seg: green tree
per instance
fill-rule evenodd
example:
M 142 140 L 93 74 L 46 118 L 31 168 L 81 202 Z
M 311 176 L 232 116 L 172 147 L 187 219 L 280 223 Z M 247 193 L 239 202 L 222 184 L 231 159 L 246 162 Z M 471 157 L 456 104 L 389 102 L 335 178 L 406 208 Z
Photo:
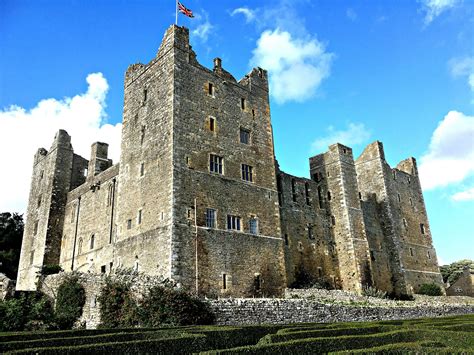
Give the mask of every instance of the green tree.
M 79 282 L 77 277 L 73 276 L 70 276 L 63 281 L 58 288 L 55 312 L 56 322 L 60 329 L 71 329 L 76 321 L 81 316 L 83 307 L 85 303 L 85 291 L 83 287 Z
M 440 267 L 440 271 L 442 275 L 444 283 L 448 282 L 451 284 L 455 282 L 462 275 L 464 267 L 469 267 L 474 272 L 474 261 L 465 259 L 460 261 L 454 262 L 448 265 L 444 265 Z
M 17 275 L 24 225 L 22 214 L 5 212 L 0 214 L 0 272 L 3 273 L 12 279 L 16 279 Z

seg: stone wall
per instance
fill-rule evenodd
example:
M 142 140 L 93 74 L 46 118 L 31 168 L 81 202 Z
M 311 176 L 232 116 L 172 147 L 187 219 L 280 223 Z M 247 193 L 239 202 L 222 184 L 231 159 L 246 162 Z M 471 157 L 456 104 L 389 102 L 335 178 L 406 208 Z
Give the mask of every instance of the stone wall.
M 244 325 L 267 324 L 308 323 L 323 323 L 357 321 L 408 319 L 428 317 L 439 317 L 474 313 L 474 305 L 448 305 L 403 307 L 403 306 L 385 307 L 354 305 L 326 304 L 303 299 L 223 299 L 215 301 L 210 301 L 213 309 L 217 316 L 216 323 L 220 325 Z

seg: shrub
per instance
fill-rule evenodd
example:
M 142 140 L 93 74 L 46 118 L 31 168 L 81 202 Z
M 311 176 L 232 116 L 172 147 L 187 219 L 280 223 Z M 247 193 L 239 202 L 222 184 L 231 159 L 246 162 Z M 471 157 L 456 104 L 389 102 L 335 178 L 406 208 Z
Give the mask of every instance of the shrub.
M 164 325 L 188 325 L 213 324 L 214 316 L 210 310 L 208 304 L 192 296 L 181 290 L 177 290 L 172 283 L 164 283 L 160 286 L 155 286 L 150 289 L 147 295 L 145 295 L 140 304 L 140 317 L 142 325 L 150 327 L 154 327 Z
M 49 299 L 43 294 L 39 292 L 17 292 L 14 298 L 4 301 L 0 301 L 0 331 L 33 330 L 51 329 L 54 318 L 52 305 Z
M 431 296 L 439 296 L 443 294 L 440 286 L 434 283 L 424 283 L 426 284 L 422 284 L 418 292 L 419 294 Z
M 105 285 L 101 290 L 98 300 L 100 309 L 100 314 L 101 322 L 100 327 L 112 328 L 121 327 L 133 327 L 138 325 L 138 309 L 137 304 L 132 295 L 130 290 L 130 286 L 126 283 L 112 280 L 108 278 Z
M 58 289 L 55 312 L 56 323 L 60 329 L 70 329 L 79 318 L 81 316 L 83 307 L 85 302 L 85 291 L 83 287 L 79 282 L 77 276 L 69 276 L 60 285 Z
M 387 298 L 387 292 L 383 291 L 371 286 L 364 286 L 362 292 L 364 296 L 380 298 L 380 299 L 384 299 Z

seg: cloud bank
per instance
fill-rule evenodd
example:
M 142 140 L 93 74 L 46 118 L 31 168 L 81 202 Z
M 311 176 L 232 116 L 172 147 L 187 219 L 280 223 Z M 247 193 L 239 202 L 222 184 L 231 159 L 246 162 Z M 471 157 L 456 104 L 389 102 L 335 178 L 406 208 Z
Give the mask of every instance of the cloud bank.
M 464 57 L 462 58 L 454 58 L 449 61 L 449 64 L 451 75 L 455 77 L 467 77 L 468 84 L 472 92 L 474 93 L 474 57 Z
M 336 130 L 332 125 L 327 128 L 328 134 L 324 137 L 318 138 L 312 143 L 311 148 L 313 153 L 318 153 L 326 151 L 329 145 L 336 143 L 340 143 L 350 147 L 367 142 L 371 135 L 371 132 L 365 127 L 363 123 L 349 123 L 348 127 L 343 130 Z
M 267 30 L 263 32 L 257 42 L 257 46 L 253 51 L 253 56 L 250 62 L 252 66 L 259 66 L 269 71 L 271 93 L 277 103 L 284 103 L 288 101 L 302 102 L 314 96 L 322 81 L 330 75 L 331 64 L 335 55 L 326 51 L 325 46 L 314 37 L 308 37 L 304 39 L 298 38 L 294 38 L 289 32 L 276 29 L 274 30 Z
M 474 116 L 469 116 L 457 111 L 450 111 L 438 125 L 433 133 L 429 147 L 428 152 L 420 158 L 419 171 L 421 183 L 424 190 L 429 190 L 463 182 L 474 173 Z M 466 199 L 469 193 L 466 194 L 455 194 L 452 199 L 459 200 Z
M 113 125 L 106 123 L 107 116 L 105 99 L 109 88 L 107 81 L 101 73 L 91 73 L 87 77 L 88 88 L 86 92 L 75 96 L 58 99 L 51 98 L 42 100 L 30 110 L 17 106 L 13 106 L 0 110 L 0 151 L 2 151 L 3 174 L 0 174 L 0 212 L 7 211 L 25 212 L 27 203 L 34 155 L 38 148 L 43 147 L 49 150 L 56 132 L 60 129 L 65 129 L 72 137 L 72 144 L 75 152 L 89 160 L 91 143 L 97 141 L 109 143 L 109 155 L 116 163 L 119 159 L 120 151 L 121 123 Z
M 425 20 L 424 18 L 425 25 L 429 25 L 433 20 L 444 12 L 456 6 L 460 1 L 458 0 L 422 0 L 422 8 L 425 13 Z

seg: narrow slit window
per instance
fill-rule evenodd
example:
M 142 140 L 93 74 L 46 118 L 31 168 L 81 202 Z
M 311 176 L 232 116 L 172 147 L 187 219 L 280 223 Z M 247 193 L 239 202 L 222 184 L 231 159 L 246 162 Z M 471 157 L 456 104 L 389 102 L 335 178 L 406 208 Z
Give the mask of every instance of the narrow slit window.
M 132 221 L 133 220 L 129 219 L 127 221 L 127 229 L 131 229 L 132 225 Z
M 241 109 L 244 110 L 245 110 L 246 102 L 245 103 L 245 98 L 241 98 Z
M 413 248 L 409 248 L 410 256 L 412 256 L 413 258 L 414 254 Z
M 331 218 L 331 224 L 334 226 L 336 224 L 336 220 L 334 215 L 332 215 Z
M 101 268 L 101 273 L 104 274 L 106 273 L 106 265 L 102 265 Z
M 227 276 L 224 272 L 224 274 L 222 274 L 222 289 L 225 290 L 227 289 Z
M 140 170 L 140 176 L 144 176 L 145 167 L 144 163 L 141 163 Z
M 41 194 L 38 198 L 37 203 L 37 207 L 38 209 L 41 205 L 42 201 L 42 197 Z
M 209 129 L 211 132 L 215 132 L 216 122 L 215 118 L 211 116 L 209 119 Z
M 256 110 L 252 109 L 252 117 L 255 118 L 255 111 Z
M 360 192 L 358 194 L 359 196 L 359 200 L 362 200 L 362 193 Z
M 36 235 L 38 231 L 38 225 L 39 221 L 35 221 L 34 226 L 33 236 L 34 235 Z
M 255 289 L 256 291 L 260 291 L 261 289 L 261 278 L 260 274 L 256 274 L 258 275 L 255 275 L 254 279 L 254 283 Z
M 138 212 L 137 220 L 137 224 L 141 224 L 142 222 L 142 211 L 141 208 Z
M 431 259 L 431 256 L 430 251 L 427 251 L 427 255 L 428 259 Z
M 398 202 L 401 202 L 401 197 L 399 193 L 397 194 Z
M 93 233 L 90 238 L 90 248 L 91 250 L 94 249 L 95 241 L 95 236 Z
M 288 234 L 285 234 L 284 237 L 285 245 L 288 246 L 289 244 L 289 239 Z
M 143 98 L 143 99 L 144 104 L 147 100 L 148 96 L 148 90 L 146 89 L 144 89 Z
M 144 125 L 142 125 L 141 128 L 141 135 L 140 140 L 142 145 L 144 143 L 145 135 L 145 131 L 146 129 Z
M 296 182 L 293 178 L 291 181 L 292 194 L 292 198 L 293 202 L 296 202 L 297 201 L 296 188 Z
M 311 202 L 309 192 L 309 184 L 307 183 L 305 183 L 305 193 L 306 203 L 309 207 L 311 204 Z
M 208 83 L 208 95 L 213 96 L 214 96 L 214 88 L 212 83 Z
M 422 224 L 421 222 L 420 227 L 421 234 L 425 234 L 425 227 L 423 223 Z
M 328 201 L 331 201 L 332 198 L 331 193 L 330 191 L 327 191 L 327 197 Z

